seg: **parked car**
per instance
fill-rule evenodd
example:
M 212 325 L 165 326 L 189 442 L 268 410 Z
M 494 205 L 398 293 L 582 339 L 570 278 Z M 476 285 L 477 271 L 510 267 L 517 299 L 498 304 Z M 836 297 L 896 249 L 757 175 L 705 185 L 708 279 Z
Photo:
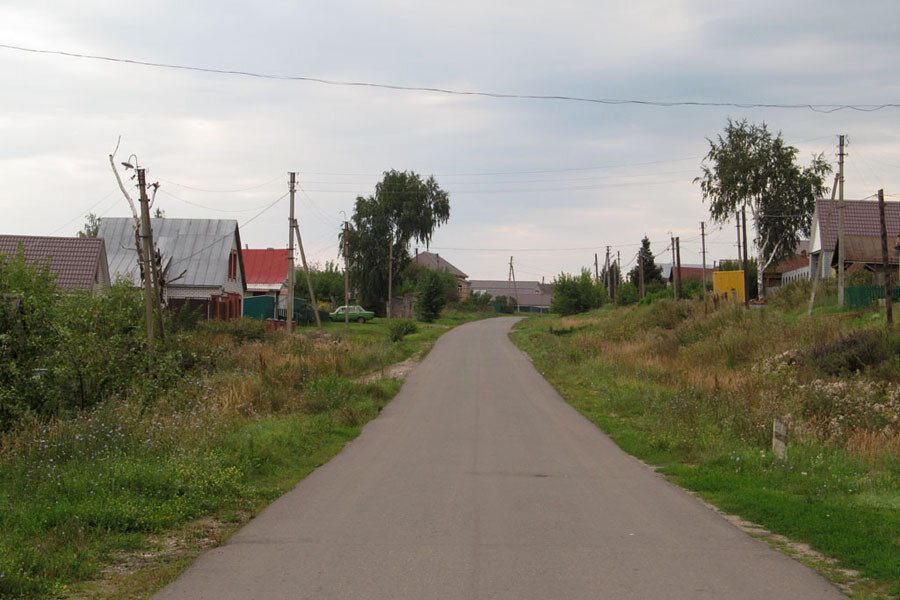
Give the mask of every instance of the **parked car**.
M 345 321 L 345 313 L 349 313 L 349 320 L 363 323 L 375 317 L 374 312 L 365 310 L 360 306 L 355 305 L 351 306 L 340 306 L 333 312 L 329 314 L 332 321 Z

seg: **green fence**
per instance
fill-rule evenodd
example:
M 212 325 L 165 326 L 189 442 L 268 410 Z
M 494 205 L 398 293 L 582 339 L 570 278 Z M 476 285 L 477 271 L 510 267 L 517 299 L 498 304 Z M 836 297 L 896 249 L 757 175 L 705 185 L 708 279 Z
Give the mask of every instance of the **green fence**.
M 854 307 L 859 308 L 866 308 L 871 306 L 879 300 L 884 298 L 884 286 L 851 286 L 845 288 L 845 297 L 848 303 Z M 891 291 L 891 298 L 893 302 L 900 301 L 900 287 L 893 287 Z
M 260 320 L 273 319 L 286 320 L 286 310 L 283 308 L 275 309 L 275 296 L 265 295 L 266 296 L 248 297 L 244 298 L 243 306 L 243 316 Z M 294 298 L 294 321 L 299 324 L 310 324 L 315 323 L 315 316 L 307 300 L 300 298 Z M 330 319 L 327 311 L 319 310 L 320 318 L 324 323 Z

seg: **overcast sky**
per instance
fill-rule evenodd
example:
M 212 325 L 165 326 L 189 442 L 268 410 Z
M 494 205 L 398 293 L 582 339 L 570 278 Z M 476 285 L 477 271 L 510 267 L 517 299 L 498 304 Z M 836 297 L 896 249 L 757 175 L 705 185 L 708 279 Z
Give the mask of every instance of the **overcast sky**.
M 710 219 L 694 179 L 711 138 L 722 131 L 728 118 L 763 122 L 799 149 L 801 163 L 820 151 L 835 162 L 837 133 L 849 136 L 845 197 L 864 198 L 883 186 L 887 194 L 900 193 L 900 110 L 815 112 L 804 109 L 622 105 L 463 96 L 224 75 L 31 53 L 0 48 L 0 234 L 75 235 L 88 211 L 111 217 L 131 214 L 117 187 L 106 158 L 122 135 L 119 160 L 135 154 L 161 188 L 155 203 L 170 217 L 238 219 L 243 241 L 253 248 L 286 246 L 288 199 L 258 213 L 287 192 L 287 171 L 299 172 L 297 211 L 309 257 L 318 264 L 337 258 L 341 211 L 351 214 L 356 195 L 370 195 L 384 170 L 395 169 L 434 175 L 451 196 L 451 220 L 435 234 L 431 247 L 474 279 L 507 278 L 509 255 L 514 255 L 518 279 L 537 279 L 580 270 L 609 244 L 627 267 L 645 233 L 658 254 L 666 248 L 670 231 L 682 237 L 682 262 L 700 262 L 699 222 Z M 297 2 L 21 2 L 0 0 L 0 44 L 225 70 L 470 91 L 638 100 L 800 104 L 879 104 L 900 102 L 900 5 L 896 0 L 843 2 L 829 0 L 601 2 L 596 1 L 434 2 L 426 0 Z M 735 257 L 733 223 L 710 225 L 709 260 Z

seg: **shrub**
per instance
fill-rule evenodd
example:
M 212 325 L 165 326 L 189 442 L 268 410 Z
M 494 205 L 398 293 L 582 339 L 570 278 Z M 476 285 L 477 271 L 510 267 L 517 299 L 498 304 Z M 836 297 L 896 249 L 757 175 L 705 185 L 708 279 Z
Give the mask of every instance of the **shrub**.
M 244 317 L 227 321 L 219 320 L 211 320 L 203 322 L 199 324 L 199 329 L 214 334 L 223 334 L 231 336 L 237 343 L 245 343 L 251 341 L 263 341 L 266 337 L 265 322 L 258 320 Z
M 432 322 L 439 316 L 441 311 L 447 303 L 447 295 L 444 282 L 445 278 L 430 269 L 425 268 L 420 271 L 415 308 L 416 315 L 422 320 L 426 322 Z
M 815 346 L 809 350 L 806 356 L 806 362 L 825 374 L 834 375 L 860 371 L 889 359 L 892 355 L 891 340 L 883 331 L 876 329 L 863 329 L 849 333 L 835 342 L 822 344 Z
M 518 302 L 514 297 L 502 296 L 497 296 L 492 303 L 496 311 L 505 314 L 513 314 L 518 308 Z
M 634 304 L 638 301 L 639 291 L 637 287 L 632 282 L 628 282 L 622 285 L 621 285 L 618 291 L 618 296 L 617 300 L 619 305 L 627 305 Z
M 403 339 L 408 334 L 416 333 L 418 329 L 416 322 L 410 319 L 392 319 L 388 324 L 389 335 L 392 342 L 397 342 Z
M 565 316 L 588 311 L 600 307 L 605 299 L 606 293 L 601 283 L 595 282 L 591 272 L 584 268 L 579 276 L 562 273 L 556 278 L 554 295 L 551 301 L 551 311 Z

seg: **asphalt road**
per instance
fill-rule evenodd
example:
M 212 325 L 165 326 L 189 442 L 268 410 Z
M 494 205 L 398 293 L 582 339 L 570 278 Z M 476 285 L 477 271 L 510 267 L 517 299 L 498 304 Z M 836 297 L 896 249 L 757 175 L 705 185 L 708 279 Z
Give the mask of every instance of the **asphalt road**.
M 444 335 L 387 408 L 345 450 L 278 500 L 221 546 L 204 554 L 177 580 L 154 596 L 160 599 L 488 599 L 753 599 L 837 599 L 846 597 L 816 573 L 740 531 L 704 505 L 623 452 L 561 399 L 506 336 L 515 319 L 499 318 L 464 325 Z

